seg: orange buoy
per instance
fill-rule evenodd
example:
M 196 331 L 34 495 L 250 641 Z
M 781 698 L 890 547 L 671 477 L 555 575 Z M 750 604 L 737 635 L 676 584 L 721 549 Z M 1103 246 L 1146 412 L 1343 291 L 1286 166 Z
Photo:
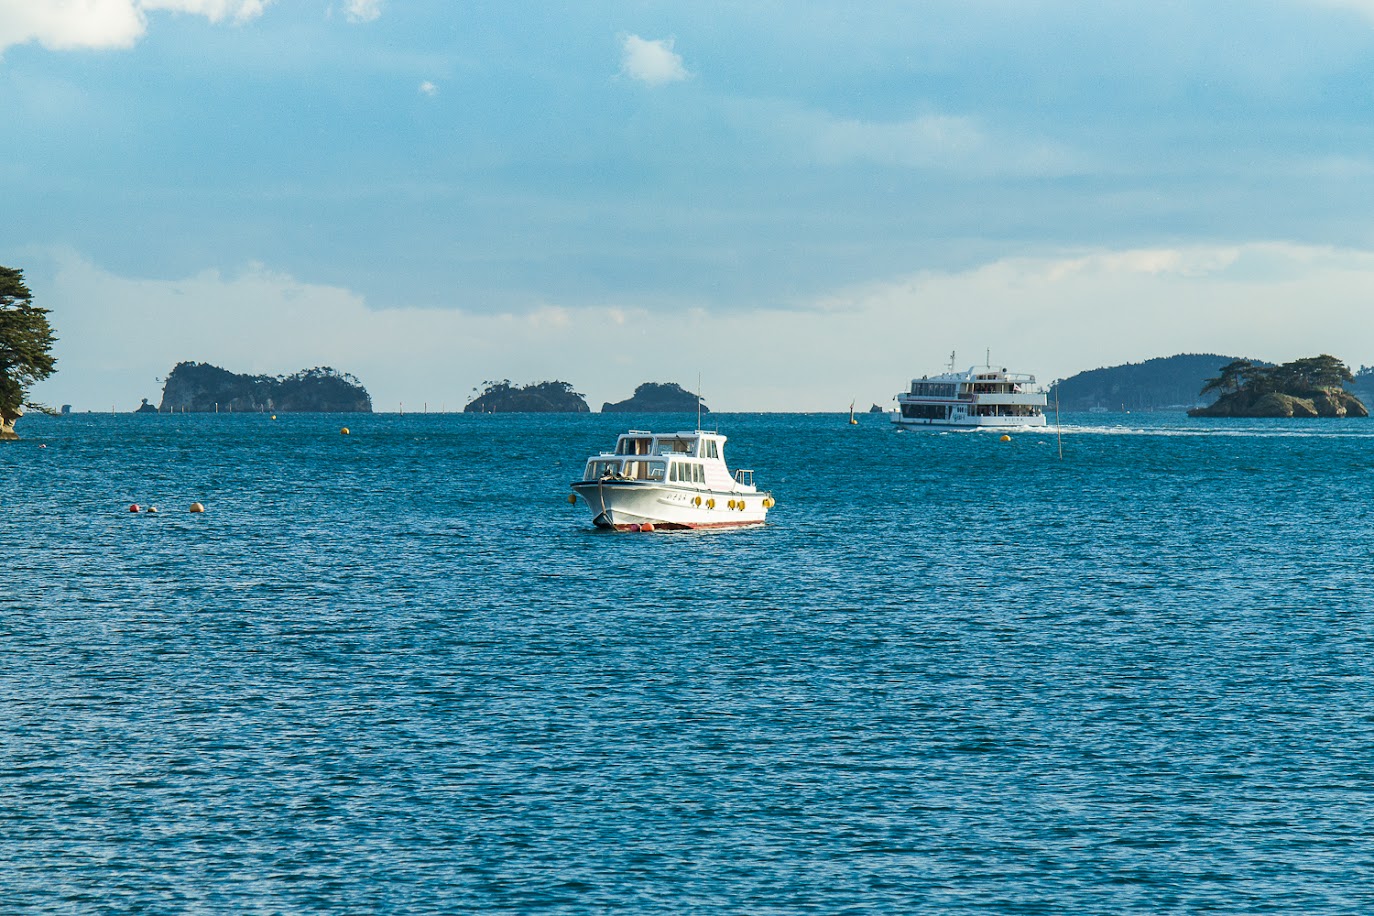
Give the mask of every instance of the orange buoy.
M 201 513 L 205 512 L 205 508 L 201 502 L 193 502 L 188 510 L 192 513 Z
M 141 507 L 135 503 L 130 505 L 128 511 L 131 513 L 137 513 L 141 511 Z
M 653 523 L 644 523 L 640 525 L 639 531 L 643 533 L 652 533 L 655 529 Z

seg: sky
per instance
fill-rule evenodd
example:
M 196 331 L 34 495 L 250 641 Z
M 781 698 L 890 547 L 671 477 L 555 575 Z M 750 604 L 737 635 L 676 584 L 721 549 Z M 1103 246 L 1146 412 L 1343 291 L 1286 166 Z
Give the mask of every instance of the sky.
M 1374 0 L 1273 0 L 1269 2 L 872 2 L 587 0 L 522 4 L 453 0 L 0 0 L 0 264 L 21 269 L 57 332 L 58 373 L 32 390 L 34 400 L 81 410 L 129 410 L 160 397 L 162 378 L 183 359 L 274 376 L 324 364 L 360 377 L 378 410 L 460 410 L 488 380 L 571 382 L 595 410 L 649 380 L 698 384 L 713 411 L 836 411 L 888 402 L 914 376 L 987 362 L 1051 380 L 1089 369 L 1194 351 L 1281 361 L 1327 352 L 1356 368 L 1374 361 Z

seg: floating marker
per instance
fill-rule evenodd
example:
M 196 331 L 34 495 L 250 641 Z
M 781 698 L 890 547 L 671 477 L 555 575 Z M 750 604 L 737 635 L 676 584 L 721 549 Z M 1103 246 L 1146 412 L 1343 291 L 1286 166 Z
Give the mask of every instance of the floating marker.
M 131 513 L 137 513 L 141 511 L 141 507 L 135 503 L 130 505 L 128 511 Z
M 1011 436 L 1004 434 L 1000 437 L 1000 441 L 1007 442 L 1011 441 Z
M 192 513 L 201 513 L 205 512 L 205 508 L 201 502 L 193 502 L 190 506 L 189 511 Z
M 154 506 L 150 506 L 146 508 L 145 512 L 151 514 L 156 514 L 159 510 Z
M 344 427 L 339 431 L 343 435 L 349 435 L 350 431 L 348 427 Z
M 652 533 L 655 529 L 653 524 L 647 522 L 640 525 L 639 530 L 643 533 Z

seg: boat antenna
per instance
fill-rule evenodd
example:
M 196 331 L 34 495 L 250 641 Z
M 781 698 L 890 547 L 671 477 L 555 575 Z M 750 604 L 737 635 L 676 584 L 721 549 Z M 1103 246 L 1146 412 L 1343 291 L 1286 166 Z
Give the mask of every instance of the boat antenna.
M 985 367 L 991 369 L 990 354 L 990 348 L 985 349 Z
M 697 402 L 697 419 L 696 428 L 699 433 L 702 430 L 701 417 L 702 396 L 701 391 L 701 375 L 699 371 L 698 381 Z
M 951 351 L 950 361 L 949 366 L 950 372 L 955 372 L 956 355 L 956 351 Z

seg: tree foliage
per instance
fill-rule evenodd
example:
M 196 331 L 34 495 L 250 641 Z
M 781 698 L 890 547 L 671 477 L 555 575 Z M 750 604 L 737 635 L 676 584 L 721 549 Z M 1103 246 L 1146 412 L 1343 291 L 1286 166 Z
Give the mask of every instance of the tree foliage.
M 1302 358 L 1276 366 L 1264 366 L 1256 365 L 1247 360 L 1236 360 L 1222 367 L 1217 377 L 1206 380 L 1202 393 L 1217 389 L 1225 395 L 1243 394 L 1254 398 L 1272 393 L 1302 396 L 1327 388 L 1339 388 L 1354 381 L 1355 377 L 1343 361 L 1327 353 L 1314 357 Z
M 571 383 L 559 380 L 538 382 L 522 386 L 513 385 L 509 379 L 484 381 L 482 393 L 464 407 L 464 411 L 473 413 L 538 412 L 589 412 L 582 393 L 576 392 Z
M 1217 377 L 1207 379 L 1201 390 L 1202 395 L 1216 390 L 1223 394 L 1233 393 L 1245 385 L 1257 367 L 1252 361 L 1243 358 L 1234 360 L 1221 368 Z
M 31 292 L 24 282 L 22 271 L 0 265 L 0 410 L 13 415 L 23 406 L 31 385 L 48 377 L 55 371 L 56 361 L 51 352 L 56 339 L 47 318 L 49 310 L 33 305 Z

